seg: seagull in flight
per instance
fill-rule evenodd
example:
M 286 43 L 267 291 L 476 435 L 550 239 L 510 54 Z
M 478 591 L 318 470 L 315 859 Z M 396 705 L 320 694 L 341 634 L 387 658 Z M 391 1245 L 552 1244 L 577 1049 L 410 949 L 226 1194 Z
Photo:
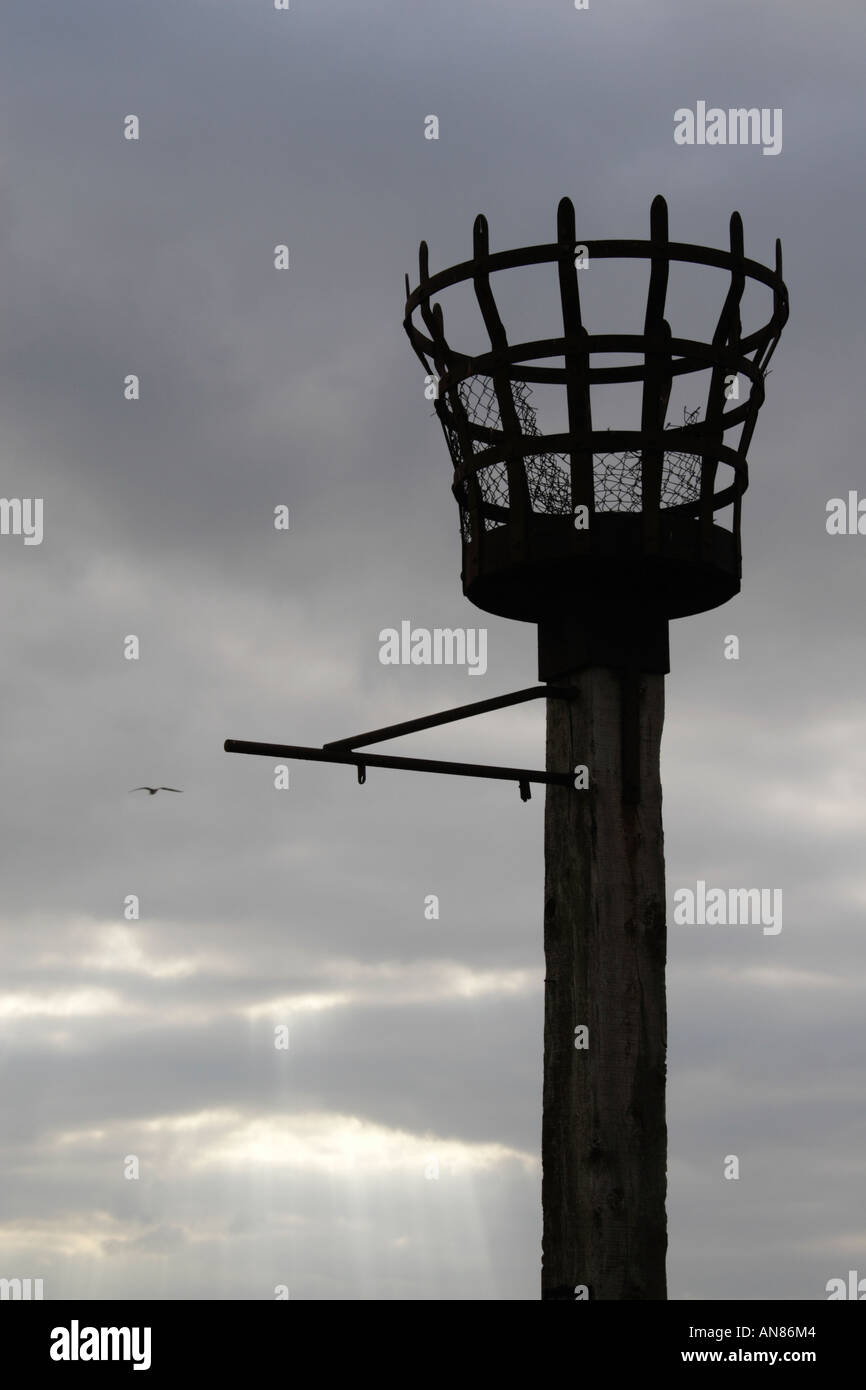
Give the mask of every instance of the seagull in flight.
M 144 786 L 131 789 L 130 793 L 140 790 L 146 790 L 152 797 L 160 790 L 164 790 L 183 794 L 181 789 L 164 786 L 156 787 Z

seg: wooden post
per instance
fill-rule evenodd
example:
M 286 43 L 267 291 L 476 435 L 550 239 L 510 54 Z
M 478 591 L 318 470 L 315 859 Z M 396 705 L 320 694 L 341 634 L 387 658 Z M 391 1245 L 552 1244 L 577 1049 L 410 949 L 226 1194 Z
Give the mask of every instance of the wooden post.
M 578 689 L 574 701 L 552 699 L 547 702 L 547 769 L 561 770 L 586 764 L 590 778 L 587 791 L 548 786 L 545 815 L 545 950 L 546 964 L 542 1143 L 543 1299 L 666 1300 L 666 1106 L 666 917 L 660 772 L 660 745 L 664 712 L 664 675 L 642 673 L 637 679 L 637 712 L 639 719 L 639 801 L 623 798 L 623 702 L 629 707 L 627 682 L 618 671 L 591 666 L 556 681 Z M 587 1028 L 586 1048 L 574 1045 L 585 1039 L 574 1030 Z

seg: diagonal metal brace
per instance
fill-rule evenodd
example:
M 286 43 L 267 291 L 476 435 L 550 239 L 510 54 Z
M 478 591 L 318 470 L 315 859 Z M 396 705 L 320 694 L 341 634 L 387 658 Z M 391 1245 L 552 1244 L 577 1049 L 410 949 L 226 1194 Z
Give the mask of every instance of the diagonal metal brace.
M 489 699 L 468 704 L 437 713 L 324 744 L 325 749 L 344 749 L 348 750 L 464 719 L 538 698 L 551 698 L 574 699 L 577 692 L 573 688 L 544 685 L 540 685 Z

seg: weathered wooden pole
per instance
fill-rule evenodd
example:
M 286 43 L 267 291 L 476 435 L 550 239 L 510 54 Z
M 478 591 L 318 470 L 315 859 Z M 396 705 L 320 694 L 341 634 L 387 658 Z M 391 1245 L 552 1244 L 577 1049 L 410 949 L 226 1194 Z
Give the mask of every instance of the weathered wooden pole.
M 554 785 L 546 791 L 544 941 L 546 958 L 542 1143 L 543 1299 L 637 1300 L 666 1298 L 666 1132 L 665 1109 L 666 1008 L 665 1001 L 666 917 L 659 758 L 664 709 L 664 674 L 652 672 L 638 676 L 639 800 L 629 799 L 623 760 L 623 728 L 636 712 L 628 708 L 628 678 L 611 669 L 592 667 L 558 678 L 578 691 L 574 701 L 550 700 L 547 705 L 547 768 L 587 766 L 589 786 L 579 794 Z

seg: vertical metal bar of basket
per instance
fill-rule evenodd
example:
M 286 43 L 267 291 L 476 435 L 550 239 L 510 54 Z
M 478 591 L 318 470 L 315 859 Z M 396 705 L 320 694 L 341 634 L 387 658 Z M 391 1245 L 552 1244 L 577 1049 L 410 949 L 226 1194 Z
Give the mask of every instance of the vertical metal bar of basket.
M 520 562 L 528 553 L 531 515 L 531 507 L 522 442 L 523 437 L 514 401 L 507 355 L 508 345 L 506 332 L 500 318 L 490 286 L 487 266 L 489 255 L 489 238 L 487 221 L 482 214 L 475 219 L 473 230 L 473 280 L 476 297 L 491 344 L 493 365 L 492 378 L 499 409 L 503 452 L 509 486 L 508 526 L 512 560 Z
M 727 377 L 734 374 L 741 332 L 739 308 L 745 286 L 743 225 L 739 212 L 734 212 L 730 219 L 731 283 L 713 335 L 712 346 L 716 351 L 724 354 L 724 359 L 713 364 L 705 412 L 704 438 L 711 444 L 721 443 L 724 433 L 724 406 L 726 398 Z M 700 517 L 700 559 L 709 561 L 712 557 L 715 484 L 718 462 L 714 455 L 704 455 L 701 462 Z M 738 554 L 740 545 L 738 515 L 735 510 L 734 531 Z M 734 478 L 737 495 L 740 491 L 740 478 Z
M 474 447 L 467 412 L 460 394 L 460 379 L 453 374 L 454 355 L 449 348 L 445 335 L 441 305 L 430 306 L 429 294 L 423 294 L 420 303 L 420 311 L 438 356 L 437 369 L 440 379 L 446 374 L 445 399 L 437 393 L 436 408 L 455 466 L 454 491 L 461 509 L 461 521 L 468 516 L 468 537 L 464 525 L 461 536 L 464 573 L 471 579 L 481 571 L 485 533 L 483 510 L 483 498 L 477 471 L 474 465 Z M 429 253 L 426 241 L 421 241 L 419 249 L 419 285 L 423 290 L 429 279 Z M 446 420 L 457 435 L 459 459 L 455 461 L 452 441 L 449 437 Z
M 652 260 L 644 326 L 645 356 L 641 422 L 641 516 L 644 554 L 657 555 L 661 546 L 660 525 L 661 493 L 664 454 L 663 431 L 671 387 L 670 354 L 671 330 L 664 317 L 669 271 L 669 257 L 667 207 L 663 198 L 656 196 L 651 207 L 651 230 Z
M 577 269 L 575 264 L 576 242 L 575 212 L 571 199 L 563 198 L 559 203 L 557 217 L 558 240 L 561 250 L 558 265 L 558 273 L 561 304 L 569 434 L 572 447 L 569 457 L 570 467 L 572 513 L 579 505 L 587 508 L 589 528 L 576 532 L 591 549 L 595 509 L 593 455 L 591 446 L 579 441 L 586 440 L 592 430 L 591 401 L 589 378 L 589 353 L 586 345 L 588 334 L 582 322 Z

